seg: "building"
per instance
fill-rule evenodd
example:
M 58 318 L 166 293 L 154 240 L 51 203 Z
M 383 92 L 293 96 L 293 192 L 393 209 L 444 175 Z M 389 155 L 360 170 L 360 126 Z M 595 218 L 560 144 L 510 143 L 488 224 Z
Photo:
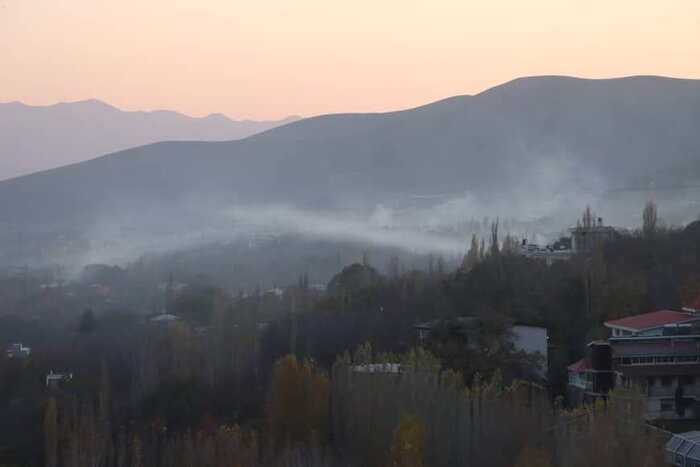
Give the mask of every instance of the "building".
M 72 373 L 63 374 L 61 373 L 55 373 L 51 369 L 49 373 L 46 377 L 46 387 L 50 389 L 56 389 L 61 382 L 66 381 L 70 381 L 73 377 Z
M 587 357 L 568 366 L 568 393 L 570 402 L 575 403 L 589 401 L 602 396 L 615 387 L 633 388 L 642 391 L 647 396 L 647 417 L 653 419 L 700 418 L 700 315 L 666 310 L 652 312 L 606 322 L 605 326 L 611 330 L 611 335 L 607 339 L 594 341 L 588 344 Z
M 396 374 L 400 373 L 401 369 L 401 365 L 398 363 L 370 363 L 368 364 L 360 364 L 352 366 L 352 371 L 355 373 L 385 373 Z
M 597 222 L 592 222 L 593 225 L 587 226 L 578 226 L 570 229 L 572 242 L 572 250 L 575 252 L 583 252 L 588 251 L 595 245 L 601 245 L 606 241 L 612 239 L 615 234 L 615 228 L 608 226 L 604 226 L 602 217 L 598 217 Z
M 418 330 L 419 340 L 422 346 L 430 341 L 450 339 L 464 344 L 468 349 L 478 351 L 478 335 L 483 327 L 483 323 L 475 317 L 457 317 L 453 318 L 433 320 L 415 325 L 414 329 Z M 546 327 L 528 323 L 516 322 L 509 327 L 509 339 L 516 351 L 521 351 L 528 354 L 540 356 L 542 361 L 539 371 L 539 376 L 546 381 L 548 373 L 548 336 Z
M 574 254 L 574 250 L 567 248 L 556 248 L 550 245 L 543 247 L 533 243 L 529 243 L 527 239 L 523 239 L 521 244 L 520 253 L 529 258 L 545 261 L 549 265 L 558 260 L 570 260 Z
M 700 431 L 691 431 L 689 432 L 675 434 L 670 438 L 666 445 L 666 459 L 669 465 L 688 467 L 700 467 Z
M 20 343 L 14 343 L 8 348 L 6 352 L 8 358 L 28 358 L 31 352 L 29 347 L 25 347 Z
M 614 320 L 604 323 L 607 328 L 611 329 L 612 337 L 633 336 L 661 336 L 667 334 L 672 330 L 688 333 L 692 323 L 700 321 L 700 316 L 695 316 L 689 313 L 666 310 L 661 310 Z
M 163 313 L 158 315 L 157 315 L 149 319 L 150 322 L 157 323 L 162 323 L 166 324 L 171 323 L 178 321 L 179 321 L 179 317 L 175 315 L 167 313 Z

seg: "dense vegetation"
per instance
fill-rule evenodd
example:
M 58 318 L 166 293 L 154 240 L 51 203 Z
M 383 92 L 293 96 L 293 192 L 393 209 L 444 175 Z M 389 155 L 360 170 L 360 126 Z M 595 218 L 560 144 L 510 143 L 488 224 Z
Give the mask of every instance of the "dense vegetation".
M 610 318 L 661 308 L 677 309 L 700 292 L 700 221 L 681 229 L 657 229 L 654 219 L 645 219 L 645 228 L 596 243 L 570 261 L 548 264 L 519 255 L 511 238 L 499 242 L 497 223 L 490 244 L 483 247 L 475 240 L 459 269 L 449 272 L 438 259 L 424 270 L 405 270 L 397 258 L 389 258 L 385 267 L 374 267 L 370 257 L 342 269 L 323 292 L 310 287 L 304 274 L 282 294 L 275 292 L 231 295 L 205 282 L 180 286 L 167 277 L 162 289 L 134 294 L 130 287 L 139 268 L 92 267 L 85 281 L 42 288 L 49 272 L 25 271 L 0 282 L 0 342 L 24 341 L 34 348 L 28 359 L 0 359 L 0 464 L 125 466 L 130 465 L 470 465 L 509 466 L 660 465 L 660 439 L 644 425 L 642 402 L 636 394 L 619 393 L 591 407 L 565 408 L 562 402 L 567 365 L 582 355 L 587 340 L 605 335 L 601 323 Z M 532 375 L 531 363 L 509 347 L 505 329 L 516 320 L 546 324 L 550 337 L 550 371 L 547 386 L 523 381 Z M 414 325 L 422 321 L 452 316 L 479 316 L 485 324 L 479 351 L 451 341 L 419 348 Z M 163 308 L 182 319 L 169 323 L 149 322 L 134 304 L 150 300 L 153 315 Z M 72 378 L 51 391 L 45 388 L 44 377 L 50 370 L 72 373 Z M 393 366 L 371 367 L 367 365 L 400 363 L 400 373 Z

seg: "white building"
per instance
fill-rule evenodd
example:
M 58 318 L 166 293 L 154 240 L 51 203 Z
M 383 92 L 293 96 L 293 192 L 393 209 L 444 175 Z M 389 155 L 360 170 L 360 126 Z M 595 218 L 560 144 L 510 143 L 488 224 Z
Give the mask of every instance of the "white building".
M 25 358 L 29 356 L 31 351 L 29 347 L 25 347 L 20 343 L 13 343 L 11 347 L 6 350 L 8 358 Z

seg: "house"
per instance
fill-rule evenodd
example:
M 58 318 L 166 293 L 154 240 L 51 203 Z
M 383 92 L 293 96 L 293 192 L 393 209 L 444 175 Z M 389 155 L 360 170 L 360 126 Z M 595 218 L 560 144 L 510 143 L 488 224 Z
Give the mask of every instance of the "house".
M 401 365 L 398 363 L 372 363 L 368 364 L 360 364 L 352 366 L 352 371 L 355 373 L 381 373 L 398 374 L 401 370 Z
M 594 341 L 588 344 L 587 358 L 569 365 L 568 397 L 571 403 L 578 403 L 605 396 L 608 391 L 616 387 L 634 388 L 643 392 L 647 398 L 647 417 L 653 419 L 700 418 L 700 327 L 700 315 L 664 310 L 652 312 L 609 321 L 604 324 L 611 330 L 611 335 L 606 339 Z
M 590 251 L 593 246 L 601 244 L 608 240 L 612 239 L 616 232 L 614 228 L 603 224 L 603 220 L 600 216 L 595 223 L 594 221 L 591 226 L 578 226 L 570 229 L 572 242 L 572 250 L 575 252 L 585 252 Z
M 483 328 L 483 324 L 478 318 L 466 316 L 447 319 L 439 319 L 413 325 L 418 332 L 419 341 L 422 346 L 432 340 L 439 340 L 447 338 L 461 343 L 471 350 L 478 350 L 478 336 Z M 528 323 L 516 322 L 509 327 L 509 339 L 516 351 L 520 351 L 533 355 L 538 355 L 542 357 L 542 362 L 539 372 L 542 379 L 547 379 L 548 359 L 548 336 L 546 327 Z
M 20 343 L 14 343 L 8 348 L 6 352 L 8 358 L 25 358 L 29 356 L 31 351 L 29 347 L 25 347 Z
M 64 374 L 59 373 L 55 373 L 51 369 L 49 373 L 46 377 L 46 387 L 50 389 L 56 389 L 61 381 L 70 381 L 73 377 L 72 373 Z
M 543 261 L 548 265 L 550 265 L 554 262 L 560 260 L 570 260 L 573 256 L 574 250 L 566 248 L 555 248 L 549 245 L 545 247 L 542 247 L 536 244 L 529 243 L 527 239 L 523 239 L 521 244 L 520 253 L 526 257 Z
M 694 316 L 688 313 L 666 310 L 661 310 L 653 312 L 627 317 L 606 322 L 604 325 L 612 330 L 612 337 L 625 336 L 658 336 L 663 335 L 671 329 L 680 327 L 689 326 L 695 322 L 700 321 L 700 316 Z
M 688 467 L 700 467 L 700 431 L 690 431 L 684 433 L 674 434 L 669 440 L 666 445 L 666 459 L 669 465 Z
M 149 319 L 150 322 L 166 324 L 175 322 L 180 320 L 180 318 L 175 315 L 167 313 L 164 313 L 157 315 Z

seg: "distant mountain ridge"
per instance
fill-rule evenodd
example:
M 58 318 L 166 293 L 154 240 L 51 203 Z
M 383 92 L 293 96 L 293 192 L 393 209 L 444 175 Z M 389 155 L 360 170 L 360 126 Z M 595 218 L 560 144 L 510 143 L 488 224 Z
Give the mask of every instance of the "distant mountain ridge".
M 34 106 L 18 102 L 0 103 L 0 180 L 82 161 L 108 153 L 165 140 L 196 140 L 215 141 L 240 139 L 297 120 L 298 116 L 276 121 L 233 120 L 221 114 L 212 114 L 199 118 L 168 110 L 142 111 L 123 111 L 107 103 L 94 99 L 74 102 L 65 102 L 44 106 Z
M 588 194 L 658 181 L 657 177 L 674 167 L 697 167 L 700 162 L 700 81 L 646 76 L 601 80 L 549 76 L 518 79 L 472 96 L 455 97 L 409 110 L 375 114 L 341 114 L 321 116 L 298 121 L 234 142 L 162 142 L 126 150 L 81 163 L 0 182 L 0 223 L 66 223 L 88 225 L 106 218 L 127 219 L 130 225 L 139 226 L 142 220 L 153 217 L 143 212 L 149 208 L 165 216 L 170 208 L 188 206 L 206 219 L 205 211 L 213 206 L 284 204 L 306 209 L 371 211 L 378 202 L 387 205 L 407 197 L 438 193 L 486 202 L 494 215 L 510 212 L 543 216 L 556 209 L 578 209 L 570 200 L 586 204 Z M 441 209 L 456 209 L 454 203 Z

